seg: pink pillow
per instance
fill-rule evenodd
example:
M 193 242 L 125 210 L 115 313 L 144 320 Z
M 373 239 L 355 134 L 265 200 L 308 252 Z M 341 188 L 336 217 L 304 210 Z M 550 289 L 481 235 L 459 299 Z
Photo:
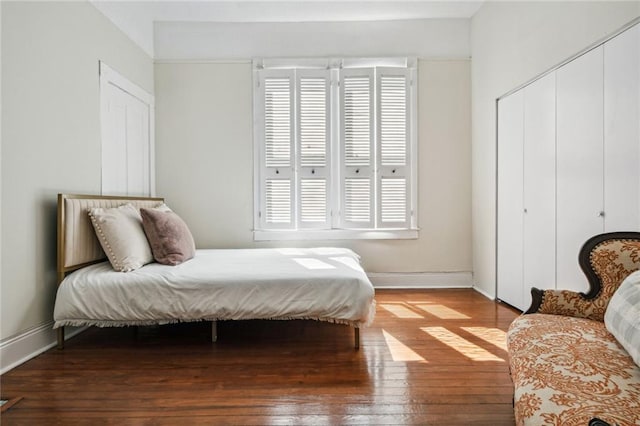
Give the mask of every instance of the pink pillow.
M 167 265 L 177 265 L 186 261 L 194 257 L 195 253 L 195 245 L 193 237 L 186 223 L 176 214 L 170 210 L 141 208 L 140 213 L 142 217 L 142 222 L 143 228 L 149 242 L 154 259 L 159 263 Z

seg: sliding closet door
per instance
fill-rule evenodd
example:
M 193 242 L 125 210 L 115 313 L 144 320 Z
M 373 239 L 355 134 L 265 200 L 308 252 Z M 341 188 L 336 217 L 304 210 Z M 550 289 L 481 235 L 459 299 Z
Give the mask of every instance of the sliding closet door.
M 524 273 L 525 305 L 530 306 L 530 290 L 532 286 L 543 289 L 555 288 L 556 272 L 556 253 L 555 249 L 556 227 L 556 205 L 555 201 L 556 191 L 556 110 L 555 106 L 556 94 L 556 79 L 554 71 L 524 88 L 524 263 Z
M 498 200 L 497 283 L 497 294 L 499 299 L 520 309 L 524 309 L 523 264 L 523 170 L 523 91 L 519 91 L 498 101 Z
M 603 207 L 603 48 L 601 45 L 557 70 L 557 284 L 558 288 L 580 291 L 588 291 L 587 281 L 578 264 L 578 253 L 585 240 L 604 231 Z
M 640 230 L 640 64 L 640 27 L 636 26 L 611 40 L 604 45 L 604 166 L 604 196 L 605 232 Z

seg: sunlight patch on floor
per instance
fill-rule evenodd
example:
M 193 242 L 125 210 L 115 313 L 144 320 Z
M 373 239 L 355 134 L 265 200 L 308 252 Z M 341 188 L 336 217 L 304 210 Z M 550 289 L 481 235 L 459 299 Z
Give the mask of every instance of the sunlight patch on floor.
M 448 330 L 443 327 L 421 327 L 421 330 L 470 359 L 476 361 L 495 361 L 504 362 L 504 360 L 482 348 Z
M 400 361 L 404 362 L 413 361 L 421 361 L 426 362 L 426 360 L 406 345 L 401 342 L 385 330 L 383 328 L 382 332 L 386 342 L 386 344 L 392 356 L 393 361 Z
M 506 337 L 506 332 L 502 330 L 496 328 L 478 327 L 460 327 L 465 331 L 507 352 Z
M 399 318 L 424 318 L 423 316 L 400 304 L 383 303 L 379 305 L 379 306 L 391 313 L 395 316 Z
M 416 306 L 422 310 L 441 319 L 470 319 L 470 317 L 444 305 L 438 304 L 420 304 Z

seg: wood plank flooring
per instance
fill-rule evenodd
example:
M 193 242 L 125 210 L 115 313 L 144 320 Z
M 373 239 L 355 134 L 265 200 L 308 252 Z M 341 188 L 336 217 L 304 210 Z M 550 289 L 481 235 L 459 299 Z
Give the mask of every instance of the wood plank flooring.
M 136 336 L 132 329 L 91 329 L 68 341 L 63 351 L 53 349 L 0 377 L 3 398 L 24 397 L 21 401 L 1 415 L 1 425 L 326 425 L 360 424 L 413 425 L 513 425 L 512 390 L 503 334 L 518 313 L 510 308 L 490 301 L 472 290 L 377 291 L 377 315 L 373 325 L 361 331 L 361 350 L 353 350 L 353 329 L 346 326 L 308 321 L 260 321 L 222 322 L 218 324 L 218 343 L 209 343 L 210 328 L 208 322 L 141 328 Z

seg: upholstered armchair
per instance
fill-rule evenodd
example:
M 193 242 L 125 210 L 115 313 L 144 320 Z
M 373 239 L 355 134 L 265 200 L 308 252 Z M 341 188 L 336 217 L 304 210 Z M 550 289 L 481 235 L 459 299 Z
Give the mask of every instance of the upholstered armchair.
M 613 232 L 598 235 L 589 239 L 582 247 L 579 254 L 579 264 L 587 277 L 590 287 L 588 293 L 581 293 L 565 290 L 542 290 L 532 287 L 532 305 L 524 314 L 538 313 L 562 315 L 585 318 L 602 321 L 610 299 L 624 279 L 630 274 L 640 268 L 640 232 Z M 558 287 L 562 287 L 562 283 L 558 283 Z

